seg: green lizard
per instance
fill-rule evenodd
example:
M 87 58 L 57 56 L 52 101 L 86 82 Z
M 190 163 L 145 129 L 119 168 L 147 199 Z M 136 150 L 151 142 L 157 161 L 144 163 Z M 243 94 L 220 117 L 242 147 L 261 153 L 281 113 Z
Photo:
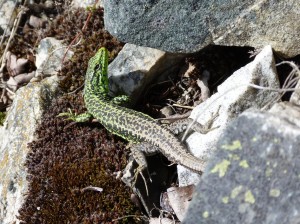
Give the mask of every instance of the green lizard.
M 151 117 L 143 113 L 127 108 L 120 106 L 121 103 L 128 100 L 128 96 L 120 96 L 113 98 L 108 95 L 109 90 L 108 83 L 108 50 L 102 46 L 98 51 L 89 61 L 85 79 L 84 92 L 84 99 L 87 110 L 86 113 L 78 115 L 70 113 L 62 113 L 58 116 L 67 116 L 72 120 L 78 122 L 84 122 L 94 117 L 109 131 L 127 140 L 131 143 L 147 142 L 155 146 L 153 150 L 158 149 L 171 161 L 182 165 L 198 173 L 202 172 L 204 168 L 204 162 L 200 159 L 190 154 L 178 139 L 167 129 L 161 126 Z M 140 172 L 147 167 L 145 157 L 136 159 L 142 154 L 139 153 L 132 153 L 137 156 L 135 158 L 139 165 L 138 171 Z

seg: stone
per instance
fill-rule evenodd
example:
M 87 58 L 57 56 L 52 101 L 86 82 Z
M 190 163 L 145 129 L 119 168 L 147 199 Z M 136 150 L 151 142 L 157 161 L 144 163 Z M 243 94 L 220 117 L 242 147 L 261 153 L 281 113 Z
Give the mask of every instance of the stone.
M 93 7 L 94 3 L 95 5 L 96 0 L 73 0 L 72 3 L 72 5 L 71 6 L 75 8 L 82 8 Z M 98 0 L 96 6 L 97 7 L 103 7 L 103 5 L 102 0 Z
M 246 224 L 263 223 L 267 224 L 300 223 L 299 209 L 300 191 L 299 185 L 300 155 L 300 128 L 299 124 L 300 112 L 300 108 L 289 103 L 281 103 L 274 105 L 270 112 L 264 112 L 256 110 L 248 111 L 244 112 L 234 121 L 227 128 L 218 144 L 217 149 L 209 162 L 196 190 L 183 223 L 187 224 L 198 223 L 212 223 L 216 224 L 223 223 L 242 223 Z M 294 111 L 290 114 L 284 114 L 283 109 L 287 111 Z
M 72 57 L 73 53 L 72 51 L 68 50 L 69 51 L 65 54 L 67 47 L 62 44 L 62 41 L 56 39 L 52 37 L 47 37 L 41 40 L 37 50 L 36 60 L 37 74 L 36 76 L 41 76 L 43 77 L 57 74 L 60 69 L 61 69 L 63 60 L 65 61 Z
M 150 48 L 142 47 L 131 44 L 126 44 L 115 59 L 109 64 L 108 69 L 109 80 L 110 88 L 109 88 L 113 95 L 117 95 L 121 93 L 132 97 L 133 102 L 139 99 L 140 94 L 145 88 L 149 84 L 156 78 L 159 76 L 162 78 L 171 73 L 175 70 L 179 70 L 183 57 L 182 55 L 168 53 L 158 50 Z
M 171 187 L 167 189 L 167 193 L 169 204 L 179 220 L 182 221 L 184 217 L 188 207 L 191 201 L 192 196 L 195 188 L 195 185 L 188 185 L 190 186 L 180 187 Z
M 262 86 L 278 89 L 280 85 L 277 74 L 271 46 L 266 46 L 256 57 L 253 61 L 235 72 L 218 87 L 218 92 L 214 94 L 208 99 L 199 105 L 192 111 L 191 118 L 202 124 L 207 123 L 211 118 L 212 114 L 216 114 L 219 109 L 219 116 L 215 119 L 212 127 L 217 128 L 205 134 L 195 132 L 187 138 L 188 149 L 196 156 L 207 161 L 210 157 L 212 153 L 216 148 L 217 141 L 223 132 L 227 125 L 241 113 L 248 108 L 255 108 L 259 109 L 271 104 L 268 106 L 275 104 L 274 99 L 279 96 L 279 93 L 272 91 L 255 89 L 248 84 L 256 84 Z M 197 184 L 200 176 L 181 166 L 178 166 L 179 185 L 184 186 L 192 184 Z
M 17 3 L 19 3 L 22 1 L 18 0 L 10 0 L 6 1 L 1 1 L 0 6 L 0 35 L 4 35 L 3 34 L 6 30 L 6 35 L 11 33 L 11 28 L 17 15 L 16 7 Z
M 155 218 L 151 217 L 149 220 L 149 224 L 180 224 L 180 222 L 174 220 L 174 219 L 162 217 L 163 218 Z
M 300 47 L 298 43 L 300 42 L 300 22 L 300 15 L 298 11 L 300 7 L 300 1 L 289 0 L 287 1 L 262 1 L 258 0 L 252 1 L 242 0 L 244 1 L 195 0 L 181 1 L 183 0 L 154 0 L 132 1 L 104 0 L 104 7 L 105 11 L 104 15 L 105 27 L 113 36 L 126 43 L 131 43 L 142 46 L 150 47 L 169 52 L 177 52 L 187 53 L 196 52 L 211 44 L 231 46 L 251 46 L 257 48 L 261 48 L 266 45 L 272 45 L 274 50 L 288 57 L 292 57 L 300 53 Z
M 18 222 L 17 217 L 19 208 L 21 208 L 25 196 L 26 196 L 27 184 L 26 178 L 27 174 L 24 164 L 27 155 L 29 151 L 27 144 L 33 140 L 35 130 L 40 121 L 43 110 L 45 110 L 48 104 L 58 93 L 58 79 L 56 75 L 43 80 L 41 83 L 30 83 L 26 86 L 19 89 L 17 92 L 14 100 L 3 126 L 0 126 L 0 171 L 1 175 L 0 182 L 0 224 L 8 224 Z

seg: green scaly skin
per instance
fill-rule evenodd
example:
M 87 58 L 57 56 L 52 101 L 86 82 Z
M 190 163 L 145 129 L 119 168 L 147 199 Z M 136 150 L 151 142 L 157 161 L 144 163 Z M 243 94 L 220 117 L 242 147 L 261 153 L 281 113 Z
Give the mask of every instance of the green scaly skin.
M 84 100 L 88 112 L 80 115 L 74 115 L 70 113 L 62 113 L 61 116 L 69 116 L 69 119 L 79 122 L 83 122 L 88 120 L 93 117 L 97 119 L 107 130 L 131 142 L 136 143 L 145 141 L 157 146 L 164 155 L 171 161 L 182 165 L 196 172 L 200 173 L 203 171 L 204 165 L 203 161 L 187 152 L 185 148 L 177 138 L 167 129 L 159 125 L 154 119 L 147 115 L 118 105 L 118 104 L 129 99 L 125 96 L 121 96 L 114 98 L 108 97 L 108 78 L 107 74 L 108 60 L 108 52 L 106 48 L 102 47 L 98 51 L 95 56 L 90 59 L 86 75 L 84 90 Z

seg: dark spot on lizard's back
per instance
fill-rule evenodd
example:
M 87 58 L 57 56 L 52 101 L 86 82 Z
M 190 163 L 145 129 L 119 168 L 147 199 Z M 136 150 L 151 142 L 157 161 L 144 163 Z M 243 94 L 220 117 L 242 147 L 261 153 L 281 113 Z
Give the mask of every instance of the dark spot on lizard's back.
M 121 132 L 124 136 L 128 136 L 128 130 L 127 130 L 123 128 L 122 127 Z
M 125 118 L 124 115 L 119 117 L 118 116 L 118 121 L 122 124 L 126 123 L 125 122 Z
M 157 129 L 157 137 L 160 139 L 165 139 L 166 137 L 165 133 L 164 133 L 162 128 L 161 127 L 158 131 Z
M 111 125 L 112 129 L 114 130 L 118 130 L 118 128 L 117 123 L 116 125 L 115 123 Z

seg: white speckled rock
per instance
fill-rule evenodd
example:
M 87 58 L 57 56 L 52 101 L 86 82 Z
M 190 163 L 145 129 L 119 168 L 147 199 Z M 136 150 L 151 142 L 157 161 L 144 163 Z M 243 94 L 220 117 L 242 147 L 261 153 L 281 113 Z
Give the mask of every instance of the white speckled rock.
M 213 127 L 221 126 L 220 127 L 206 134 L 194 133 L 186 140 L 192 153 L 198 157 L 208 161 L 211 154 L 215 149 L 217 141 L 228 123 L 237 117 L 240 113 L 249 108 L 255 108 L 260 109 L 268 103 L 272 103 L 278 94 L 278 92 L 257 90 L 247 85 L 249 83 L 275 88 L 279 88 L 279 83 L 272 51 L 271 46 L 266 46 L 256 57 L 254 61 L 241 68 L 234 73 L 218 87 L 218 92 L 213 95 L 207 100 L 198 106 L 192 111 L 191 118 L 196 119 L 199 123 L 204 124 L 210 119 L 212 113 L 216 113 L 220 106 L 219 115 L 215 120 Z M 180 185 L 186 185 L 198 182 L 199 176 L 191 172 L 186 168 L 179 166 L 179 179 Z

